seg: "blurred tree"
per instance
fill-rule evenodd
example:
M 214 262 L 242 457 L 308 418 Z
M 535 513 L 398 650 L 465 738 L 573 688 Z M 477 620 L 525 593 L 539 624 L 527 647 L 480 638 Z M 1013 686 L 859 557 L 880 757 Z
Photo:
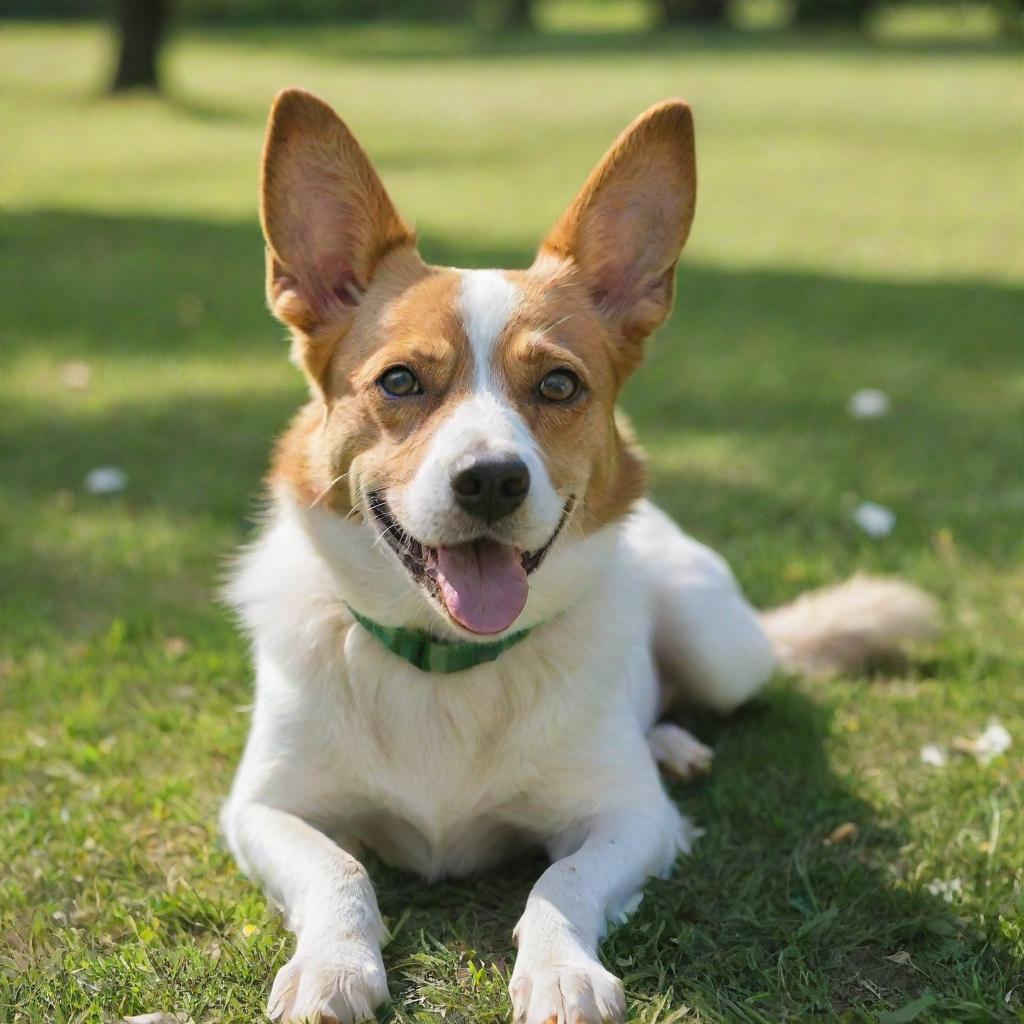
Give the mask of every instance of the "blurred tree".
M 1024 41 L 1024 0 L 995 0 L 997 12 L 1003 34 L 1017 41 Z
M 876 6 L 875 0 L 796 0 L 794 7 L 794 20 L 797 24 L 808 25 L 838 24 L 860 25 Z
M 689 24 L 726 24 L 727 0 L 659 0 L 659 4 L 663 23 L 670 26 Z
M 306 0 L 305 5 L 309 17 L 317 15 L 339 21 L 358 21 L 385 20 L 397 22 L 429 22 L 462 21 L 470 18 L 474 11 L 475 0 Z M 294 0 L 261 0 L 270 7 L 281 7 L 288 13 L 297 5 Z
M 530 30 L 537 26 L 534 19 L 536 0 L 473 0 L 471 10 L 466 13 L 475 25 L 487 30 Z
M 532 0 L 505 0 L 501 5 L 501 26 L 508 28 L 528 29 L 534 26 Z
M 110 91 L 117 92 L 135 88 L 160 89 L 158 59 L 167 19 L 167 0 L 116 0 L 115 14 L 119 37 L 119 57 Z

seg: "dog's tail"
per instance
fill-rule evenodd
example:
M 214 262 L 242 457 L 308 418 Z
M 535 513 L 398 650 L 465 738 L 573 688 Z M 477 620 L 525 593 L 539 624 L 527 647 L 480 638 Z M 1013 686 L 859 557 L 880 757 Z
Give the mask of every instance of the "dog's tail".
M 761 613 L 760 619 L 778 661 L 785 670 L 798 674 L 819 678 L 856 670 L 868 663 L 898 655 L 904 643 L 934 637 L 939 625 L 938 605 L 930 596 L 913 586 L 900 580 L 857 574 L 846 582 L 805 593 L 789 604 Z

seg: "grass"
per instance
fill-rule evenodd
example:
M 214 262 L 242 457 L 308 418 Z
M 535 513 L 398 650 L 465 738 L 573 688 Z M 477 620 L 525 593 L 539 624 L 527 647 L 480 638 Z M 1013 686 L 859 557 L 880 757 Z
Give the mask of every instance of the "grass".
M 283 925 L 219 846 L 214 819 L 244 739 L 251 676 L 244 645 L 213 598 L 223 561 L 246 536 L 269 441 L 304 395 L 279 331 L 265 315 L 253 191 L 265 108 L 278 86 L 299 82 L 334 100 L 361 135 L 401 207 L 417 220 L 428 257 L 471 265 L 520 265 L 615 132 L 650 101 L 683 92 L 697 108 L 702 189 L 695 235 L 682 263 L 677 311 L 624 398 L 652 454 L 656 496 L 693 532 L 725 552 L 754 600 L 765 605 L 863 568 L 904 574 L 939 594 L 949 620 L 943 640 L 902 670 L 819 685 L 784 679 L 731 721 L 695 723 L 719 751 L 713 775 L 677 795 L 708 833 L 671 881 L 651 885 L 640 911 L 606 943 L 606 961 L 625 978 L 635 1021 L 1024 1021 L 1024 660 L 1023 293 L 1020 55 L 985 40 L 552 32 L 535 41 L 391 27 L 187 31 L 171 48 L 172 99 L 99 100 L 107 41 L 94 27 L 6 26 L 0 39 L 0 133 L 5 140 L 0 237 L 0 801 L 0 1021 L 97 1023 L 163 1008 L 205 1023 L 257 1021 L 274 971 L 289 953 Z M 477 1024 L 506 1018 L 512 927 L 540 861 L 527 858 L 476 882 L 431 886 L 374 866 L 393 939 L 385 952 L 394 1000 L 384 1020 Z M 998 715 L 1018 744 L 988 766 L 957 756 L 941 771 L 919 763 L 919 747 L 978 731 Z M 892 536 L 869 541 L 849 521 L 860 499 L 884 502 L 899 516 Z M 891 416 L 856 422 L 844 410 L 850 392 L 872 384 L 892 394 Z M 110 463 L 129 473 L 123 495 L 90 497 L 81 484 L 89 469 Z M 84 391 L 64 384 L 67 362 L 86 362 L 92 375 Z M 848 843 L 823 842 L 844 821 L 859 827 Z

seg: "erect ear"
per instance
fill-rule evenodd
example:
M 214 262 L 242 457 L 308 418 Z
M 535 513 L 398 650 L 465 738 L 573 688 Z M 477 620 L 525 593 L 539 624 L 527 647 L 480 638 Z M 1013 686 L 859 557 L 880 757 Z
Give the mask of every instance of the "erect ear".
M 646 110 L 621 135 L 589 177 L 577 197 L 542 244 L 539 255 L 573 261 L 584 277 L 598 310 L 631 341 L 642 340 L 662 323 L 671 308 L 676 262 L 690 231 L 695 210 L 696 178 L 693 121 L 689 106 L 681 100 L 667 100 Z
M 274 316 L 306 335 L 351 311 L 357 305 L 379 259 L 396 246 L 415 243 L 415 236 L 397 213 L 371 163 L 349 129 L 328 105 L 302 89 L 288 88 L 278 94 L 271 109 L 263 154 L 260 202 L 261 221 L 267 245 L 267 298 Z

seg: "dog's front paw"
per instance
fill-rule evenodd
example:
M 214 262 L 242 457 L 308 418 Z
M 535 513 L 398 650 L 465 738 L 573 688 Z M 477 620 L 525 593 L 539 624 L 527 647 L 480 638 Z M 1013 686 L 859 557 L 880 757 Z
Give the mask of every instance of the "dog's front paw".
M 375 1009 L 389 998 L 384 966 L 379 951 L 358 943 L 328 943 L 307 953 L 300 948 L 293 957 L 277 974 L 268 1003 L 267 1012 L 271 1018 L 284 1024 L 291 1022 L 312 1022 L 316 1024 L 353 1024 L 373 1018 Z
M 516 966 L 510 985 L 514 1024 L 620 1024 L 625 1018 L 625 999 L 621 982 L 595 960 L 582 957 L 567 963 L 545 963 L 543 967 Z

